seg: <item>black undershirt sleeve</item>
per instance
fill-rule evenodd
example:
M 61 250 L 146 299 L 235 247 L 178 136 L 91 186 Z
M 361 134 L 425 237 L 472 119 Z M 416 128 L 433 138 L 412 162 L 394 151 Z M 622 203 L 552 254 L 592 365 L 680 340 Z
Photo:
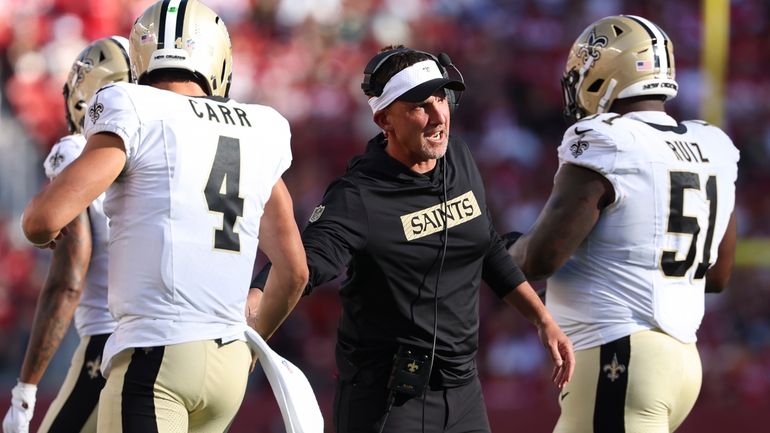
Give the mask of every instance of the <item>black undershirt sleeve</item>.
M 490 223 L 490 247 L 484 259 L 482 274 L 482 278 L 498 297 L 502 299 L 522 283 L 526 281 L 526 277 L 523 273 L 513 261 L 505 246 L 505 242 Z
M 309 282 L 304 291 L 304 295 L 308 294 L 316 287 L 337 277 L 350 261 L 354 251 L 362 249 L 367 240 L 367 216 L 358 189 L 345 179 L 336 181 L 330 185 L 320 205 L 315 215 L 321 214 L 316 220 L 309 223 L 302 233 L 302 239 L 310 272 Z M 263 289 L 272 264 L 268 262 L 252 280 L 251 287 Z

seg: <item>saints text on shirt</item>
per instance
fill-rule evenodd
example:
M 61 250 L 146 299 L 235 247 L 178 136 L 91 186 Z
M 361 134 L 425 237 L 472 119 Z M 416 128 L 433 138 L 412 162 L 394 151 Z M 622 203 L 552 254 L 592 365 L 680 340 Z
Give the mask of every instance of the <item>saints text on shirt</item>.
M 481 215 L 481 211 L 473 191 L 470 191 L 462 195 L 446 202 L 447 203 L 437 205 L 415 212 L 400 217 L 407 240 L 412 240 L 420 238 L 442 231 L 445 219 L 449 228 L 465 223 Z
M 247 117 L 247 113 L 240 108 L 236 107 L 231 108 L 224 104 L 216 103 L 214 101 L 202 99 L 189 99 L 190 105 L 196 117 L 203 119 L 206 118 L 210 121 L 214 121 L 218 123 L 237 125 L 234 116 L 236 117 L 241 127 L 252 127 L 251 123 Z M 218 108 L 216 110 L 214 106 Z

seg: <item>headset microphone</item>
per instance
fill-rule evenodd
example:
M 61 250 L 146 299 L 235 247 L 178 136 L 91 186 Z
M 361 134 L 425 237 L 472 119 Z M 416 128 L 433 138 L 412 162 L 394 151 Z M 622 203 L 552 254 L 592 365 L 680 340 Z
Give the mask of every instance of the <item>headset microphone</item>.
M 451 67 L 454 69 L 460 78 L 460 80 L 464 85 L 464 79 L 462 75 L 458 69 L 452 62 L 448 54 L 442 52 L 437 56 L 439 63 L 446 68 Z
M 450 66 L 456 72 L 459 77 L 461 82 L 465 84 L 463 76 L 457 67 L 452 63 L 451 59 L 447 54 L 442 52 L 436 57 L 441 66 L 447 71 Z M 462 92 L 447 90 L 447 92 L 452 94 L 450 98 L 453 110 L 459 106 L 459 102 L 462 95 Z

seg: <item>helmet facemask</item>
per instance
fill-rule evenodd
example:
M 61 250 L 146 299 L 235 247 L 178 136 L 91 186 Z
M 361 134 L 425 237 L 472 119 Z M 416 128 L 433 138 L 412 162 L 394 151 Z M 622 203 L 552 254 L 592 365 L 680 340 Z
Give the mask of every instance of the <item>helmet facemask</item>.
M 564 107 L 563 115 L 569 123 L 573 123 L 585 116 L 585 114 L 577 102 L 577 86 L 580 79 L 578 71 L 574 68 L 564 74 L 561 79 L 562 92 Z

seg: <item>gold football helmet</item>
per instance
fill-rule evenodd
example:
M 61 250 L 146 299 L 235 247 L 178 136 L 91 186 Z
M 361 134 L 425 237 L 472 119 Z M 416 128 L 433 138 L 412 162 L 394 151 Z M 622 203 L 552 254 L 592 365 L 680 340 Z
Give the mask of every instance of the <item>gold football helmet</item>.
M 229 92 L 231 78 L 232 52 L 230 38 L 225 25 L 217 14 L 198 0 L 166 0 L 157 2 L 148 8 L 134 23 L 130 36 L 130 56 L 135 77 L 140 84 L 149 72 L 160 69 L 181 69 L 189 71 L 196 75 L 201 83 L 208 87 L 203 89 L 209 95 L 226 97 Z
M 109 83 L 122 81 L 131 82 L 128 52 L 128 42 L 126 38 L 119 36 L 113 36 L 96 40 L 85 48 L 78 56 L 74 62 L 63 89 L 67 121 L 70 134 L 82 133 L 83 123 L 86 111 L 86 103 L 98 89 Z
M 617 15 L 603 18 L 589 25 L 577 39 L 570 50 L 562 82 L 565 106 L 564 115 L 574 121 L 589 115 L 608 111 L 616 99 L 647 95 L 662 95 L 667 100 L 676 96 L 678 87 L 676 82 L 672 41 L 658 26 L 645 18 L 629 15 Z

